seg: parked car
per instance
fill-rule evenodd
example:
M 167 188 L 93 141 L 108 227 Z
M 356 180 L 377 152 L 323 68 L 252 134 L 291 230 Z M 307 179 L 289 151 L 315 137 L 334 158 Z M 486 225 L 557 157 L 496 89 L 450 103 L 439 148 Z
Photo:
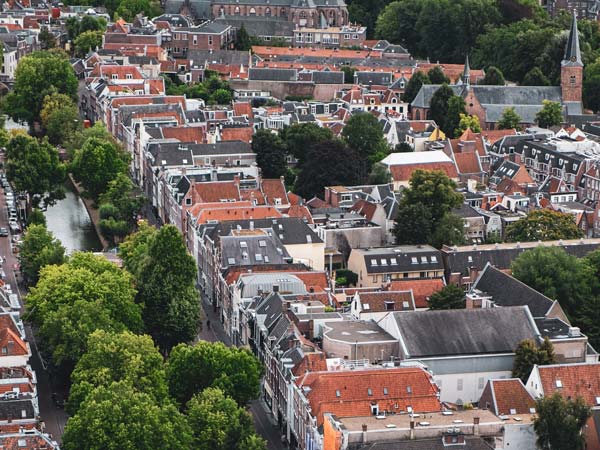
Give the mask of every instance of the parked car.
M 9 234 L 9 232 L 7 228 L 5 227 L 0 227 L 0 237 L 7 237 Z

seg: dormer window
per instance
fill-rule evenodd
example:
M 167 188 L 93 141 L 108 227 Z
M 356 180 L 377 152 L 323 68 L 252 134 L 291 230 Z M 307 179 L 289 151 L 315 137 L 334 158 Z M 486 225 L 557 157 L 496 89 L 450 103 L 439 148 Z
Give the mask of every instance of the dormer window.
M 111 77 L 111 79 L 115 80 L 118 79 L 118 74 L 112 74 Z
M 131 74 L 126 74 L 126 79 L 130 80 L 133 79 L 133 75 Z

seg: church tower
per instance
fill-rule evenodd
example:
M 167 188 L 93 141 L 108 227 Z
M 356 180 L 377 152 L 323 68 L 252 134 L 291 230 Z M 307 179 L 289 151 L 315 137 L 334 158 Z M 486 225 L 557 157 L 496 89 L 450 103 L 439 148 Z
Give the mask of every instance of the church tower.
M 469 86 L 470 84 L 470 68 L 468 54 L 466 56 L 463 72 L 461 79 L 463 85 Z
M 561 63 L 561 80 L 562 102 L 582 102 L 583 64 L 579 44 L 579 39 L 576 15 L 574 14 L 567 44 L 565 51 L 564 57 Z

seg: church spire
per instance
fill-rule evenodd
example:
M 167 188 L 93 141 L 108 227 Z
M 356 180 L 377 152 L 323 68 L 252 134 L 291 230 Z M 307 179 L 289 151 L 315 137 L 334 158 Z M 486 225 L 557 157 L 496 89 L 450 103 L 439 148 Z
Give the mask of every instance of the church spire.
M 567 44 L 565 50 L 564 56 L 561 66 L 583 66 L 579 44 L 579 36 L 578 31 L 576 14 L 574 12 L 571 27 Z
M 469 58 L 467 53 L 464 68 L 462 76 L 462 82 L 465 86 L 470 84 L 470 71 Z

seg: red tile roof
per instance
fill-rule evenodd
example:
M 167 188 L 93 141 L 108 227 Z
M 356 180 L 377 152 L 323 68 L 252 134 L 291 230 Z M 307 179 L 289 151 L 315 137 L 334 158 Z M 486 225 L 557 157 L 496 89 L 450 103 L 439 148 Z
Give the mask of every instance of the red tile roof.
M 375 402 L 379 407 L 379 411 L 400 412 L 405 411 L 410 406 L 414 412 L 432 412 L 441 410 L 441 405 L 437 396 L 439 390 L 432 380 L 431 375 L 419 368 L 393 368 L 389 369 L 373 369 L 357 371 L 323 372 L 311 372 L 299 378 L 296 382 L 300 388 L 311 388 L 304 391 L 319 426 L 323 423 L 323 416 L 325 412 L 334 414 L 338 417 L 367 416 L 372 415 L 371 407 Z
M 389 167 L 394 181 L 398 182 L 401 181 L 409 181 L 414 171 L 419 169 L 432 171 L 435 170 L 442 170 L 449 178 L 457 178 L 458 175 L 455 164 L 451 162 L 437 162 L 433 163 L 420 163 L 401 165 L 393 165 Z
M 220 202 L 224 200 L 230 201 L 241 200 L 239 188 L 237 183 L 233 181 L 225 181 L 223 182 L 209 182 L 195 183 L 193 186 L 193 203 L 202 202 L 204 203 L 209 202 Z
M 364 312 L 369 313 L 391 311 L 403 311 L 414 310 L 415 308 L 413 297 L 411 291 L 382 291 L 380 292 L 370 292 L 358 293 Z M 364 309 L 366 304 L 369 304 L 368 309 Z M 391 306 L 387 306 L 391 303 Z
M 359 199 L 349 210 L 354 211 L 364 216 L 368 221 L 372 221 L 376 211 L 377 211 L 377 204 L 367 201 L 363 199 Z
M 231 203 L 227 203 L 227 206 L 222 208 L 216 208 L 213 206 L 203 209 L 195 214 L 197 224 L 209 223 L 207 221 L 221 221 L 244 220 L 248 219 L 253 220 L 275 218 L 280 218 L 281 214 L 278 210 L 270 206 L 255 206 L 231 207 Z
M 569 397 L 574 398 L 581 396 L 589 406 L 598 406 L 597 398 L 600 398 L 600 363 L 584 363 L 580 364 L 564 364 L 544 366 L 536 366 L 539 373 L 544 396 L 551 396 L 556 392 L 560 393 L 563 397 Z
M 303 205 L 292 204 L 292 206 L 284 213 L 289 217 L 298 217 L 306 220 L 306 223 L 313 224 L 314 222 L 312 215 L 307 207 Z M 290 195 L 288 192 L 288 198 Z
M 461 153 L 454 153 L 453 155 L 460 174 L 477 174 L 482 172 L 479 159 L 477 153 L 473 151 L 469 152 Z
M 489 389 L 492 397 L 493 403 L 490 407 L 496 415 L 531 414 L 531 409 L 535 408 L 536 402 L 527 390 L 520 379 L 505 379 L 489 380 L 485 390 Z
M 264 193 L 266 202 L 272 205 L 275 203 L 275 199 L 279 198 L 281 201 L 281 205 L 285 205 L 289 204 L 287 193 L 283 179 L 263 179 L 261 183 L 262 191 Z
M 19 331 L 12 317 L 7 313 L 0 314 L 0 348 L 6 348 L 8 353 L 3 353 L 2 356 L 20 356 L 29 354 L 30 352 L 26 342 L 22 339 Z
M 488 142 L 492 144 L 506 136 L 516 135 L 516 131 L 513 129 L 509 129 L 507 130 L 482 130 L 481 134 Z
M 229 127 L 227 128 L 223 128 L 220 132 L 222 141 L 242 141 L 247 143 L 251 143 L 254 132 L 253 127 Z
M 294 193 L 290 192 L 287 193 L 289 201 L 291 205 L 299 205 L 303 203 L 303 198 L 298 195 Z
M 190 143 L 204 143 L 204 130 L 200 127 L 191 127 L 187 126 L 175 127 L 170 126 L 168 127 L 161 127 L 161 131 L 164 138 L 169 139 L 176 139 L 181 142 Z
M 326 272 L 316 271 L 304 271 L 300 272 L 293 272 L 292 274 L 299 278 L 305 285 L 307 291 L 310 292 L 311 288 L 316 293 L 325 291 L 325 289 L 329 287 L 329 283 L 328 278 Z
M 306 353 L 301 361 L 292 369 L 292 373 L 297 377 L 305 374 L 311 372 L 319 372 L 327 370 L 326 357 L 323 352 L 316 352 L 312 353 Z
M 236 116 L 245 116 L 249 119 L 253 119 L 253 112 L 251 104 L 248 102 L 235 102 L 233 105 L 233 109 L 235 117 Z
M 428 298 L 434 293 L 439 291 L 444 287 L 444 283 L 443 279 L 440 278 L 436 279 L 422 279 L 410 280 L 412 279 L 393 281 L 389 284 L 388 288 L 393 291 L 412 291 L 415 305 L 418 308 L 428 308 Z

